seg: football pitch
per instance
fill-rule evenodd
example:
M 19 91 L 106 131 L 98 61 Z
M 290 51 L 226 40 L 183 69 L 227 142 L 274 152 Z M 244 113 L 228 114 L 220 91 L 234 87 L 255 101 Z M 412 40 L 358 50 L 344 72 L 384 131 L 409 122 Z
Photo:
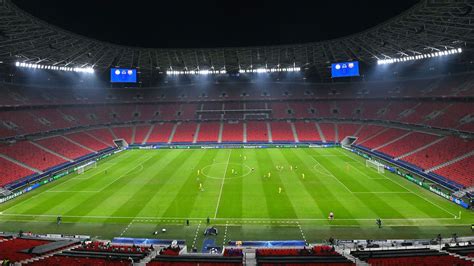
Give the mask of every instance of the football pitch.
M 474 223 L 474 214 L 392 173 L 379 174 L 375 169 L 366 167 L 364 159 L 341 148 L 274 148 L 270 149 L 188 149 L 128 150 L 98 162 L 98 166 L 80 175 L 72 174 L 57 181 L 44 186 L 0 206 L 0 231 L 32 231 L 38 233 L 84 234 L 99 238 L 126 237 L 140 237 L 187 240 L 188 246 L 201 247 L 204 237 L 201 233 L 207 225 L 207 217 L 219 230 L 219 235 L 211 238 L 217 246 L 230 240 L 295 240 L 302 239 L 308 242 L 314 242 L 333 237 L 341 239 L 433 238 L 440 232 L 445 238 L 454 233 L 461 235 L 472 234 L 470 225 Z M 380 230 L 375 223 L 376 218 L 382 219 L 383 225 Z M 56 216 L 62 216 L 62 224 L 56 225 Z M 330 212 L 334 213 L 334 220 L 327 219 Z M 167 228 L 167 233 L 161 233 L 161 228 Z M 152 234 L 156 231 L 160 232 L 156 237 Z

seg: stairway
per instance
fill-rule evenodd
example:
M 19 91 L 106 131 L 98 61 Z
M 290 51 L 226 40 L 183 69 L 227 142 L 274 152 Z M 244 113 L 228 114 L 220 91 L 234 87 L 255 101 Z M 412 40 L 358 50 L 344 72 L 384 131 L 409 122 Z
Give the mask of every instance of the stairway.
M 247 124 L 245 123 L 243 123 L 243 143 L 247 143 Z
M 172 141 L 175 134 L 177 128 L 179 124 L 178 123 L 174 125 L 172 131 L 170 135 L 167 143 L 170 144 Z
M 273 142 L 272 137 L 272 135 L 271 126 L 269 122 L 266 122 L 267 131 L 268 133 L 267 132 L 268 138 L 268 142 L 271 143 Z
M 199 134 L 201 123 L 198 123 L 194 134 L 193 141 L 192 143 L 195 144 L 197 142 L 199 135 Z
M 336 143 L 340 142 L 339 140 L 339 136 L 337 123 L 334 123 L 335 135 L 335 141 Z
M 322 141 L 322 142 L 326 143 L 326 140 L 324 135 L 318 123 L 316 122 L 315 121 L 315 125 L 318 132 Z
M 299 143 L 299 139 L 297 133 L 296 128 L 293 122 L 290 122 L 292 132 L 294 137 L 294 141 L 297 143 Z
M 150 126 L 149 130 L 146 135 L 142 143 L 142 144 L 146 144 L 147 143 L 150 136 L 154 129 L 155 125 L 156 124 L 154 124 Z
M 218 140 L 218 143 L 221 143 L 222 141 L 222 137 L 224 126 L 224 124 L 221 120 L 219 128 Z
M 112 129 L 113 128 L 108 127 L 108 129 L 114 138 L 114 139 L 118 139 L 118 138 L 115 133 Z
M 136 126 L 135 124 L 132 128 L 132 138 L 131 136 L 132 143 L 130 144 L 135 144 L 136 127 Z

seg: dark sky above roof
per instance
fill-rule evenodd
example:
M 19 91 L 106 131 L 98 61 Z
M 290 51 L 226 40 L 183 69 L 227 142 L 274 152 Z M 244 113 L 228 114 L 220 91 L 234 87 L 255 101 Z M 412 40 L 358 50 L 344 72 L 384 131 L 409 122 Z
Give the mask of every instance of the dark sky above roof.
M 283 1 L 277 0 L 269 1 L 233 0 L 193 1 L 156 0 L 140 1 L 86 0 L 79 1 L 60 0 L 12 0 L 20 7 L 30 13 L 50 23 L 79 34 L 104 41 L 131 46 L 164 48 L 221 47 L 289 44 L 325 40 L 340 37 L 367 29 L 395 16 L 406 10 L 418 2 L 417 0 L 373 1 L 339 0 L 325 1 L 315 0 L 309 1 L 289 0 Z

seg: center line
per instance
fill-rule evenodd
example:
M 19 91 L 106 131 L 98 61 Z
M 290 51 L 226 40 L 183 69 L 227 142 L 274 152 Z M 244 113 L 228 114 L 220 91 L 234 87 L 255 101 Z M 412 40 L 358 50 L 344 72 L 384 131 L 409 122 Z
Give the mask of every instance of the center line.
M 225 170 L 224 177 L 222 179 L 221 188 L 220 186 L 220 191 L 216 207 L 215 212 L 214 218 L 218 217 L 217 216 L 218 210 L 220 203 L 222 193 L 224 184 L 225 182 L 226 175 L 228 168 L 231 155 L 232 151 L 232 149 L 231 148 L 229 154 L 228 158 L 227 163 Z

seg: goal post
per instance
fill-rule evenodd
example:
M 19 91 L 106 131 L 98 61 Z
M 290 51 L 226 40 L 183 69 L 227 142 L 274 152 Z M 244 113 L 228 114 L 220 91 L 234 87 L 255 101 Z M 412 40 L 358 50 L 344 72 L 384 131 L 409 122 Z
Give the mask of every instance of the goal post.
M 95 161 L 90 161 L 86 163 L 77 167 L 76 169 L 78 174 L 82 174 L 86 171 L 97 167 L 97 162 Z
M 383 174 L 385 171 L 384 167 L 386 167 L 383 164 L 377 161 L 368 159 L 367 161 L 366 159 L 366 167 L 377 169 L 377 172 Z

